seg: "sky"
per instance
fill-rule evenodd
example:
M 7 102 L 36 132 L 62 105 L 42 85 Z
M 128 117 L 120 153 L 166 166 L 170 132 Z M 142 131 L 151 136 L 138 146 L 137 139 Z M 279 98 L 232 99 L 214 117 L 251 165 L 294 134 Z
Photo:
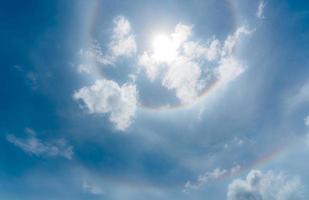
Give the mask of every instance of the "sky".
M 194 0 L 190 1 L 174 0 L 60 0 L 48 1 L 30 0 L 26 1 L 12 0 L 1 3 L 0 9 L 0 41 L 1 45 L 0 78 L 0 199 L 23 200 L 237 200 L 305 200 L 309 198 L 309 19 L 309 3 L 302 0 L 219 0 Z

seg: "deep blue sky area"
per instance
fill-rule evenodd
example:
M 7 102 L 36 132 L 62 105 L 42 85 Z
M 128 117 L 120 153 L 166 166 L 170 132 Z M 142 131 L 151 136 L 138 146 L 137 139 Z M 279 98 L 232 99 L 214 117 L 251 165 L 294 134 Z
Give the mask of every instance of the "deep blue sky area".
M 24 200 L 222 200 L 305 200 L 309 198 L 309 40 L 309 2 L 302 0 L 218 0 L 135 0 L 68 0 L 62 1 L 12 0 L 1 2 L 0 11 L 0 119 L 0 199 Z

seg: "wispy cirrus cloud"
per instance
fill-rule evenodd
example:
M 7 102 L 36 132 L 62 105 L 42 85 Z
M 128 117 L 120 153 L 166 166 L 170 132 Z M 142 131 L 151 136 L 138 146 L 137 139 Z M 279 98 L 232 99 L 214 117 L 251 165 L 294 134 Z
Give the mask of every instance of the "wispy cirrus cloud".
M 104 194 L 104 192 L 101 187 L 100 188 L 97 184 L 91 183 L 88 181 L 83 181 L 82 186 L 83 190 L 88 193 L 95 195 L 100 195 Z
M 309 102 L 309 80 L 307 80 L 294 92 L 293 92 L 287 100 L 288 100 L 287 103 L 290 109 L 292 109 L 292 110 L 304 104 L 308 104 Z
M 197 180 L 195 182 L 187 181 L 185 185 L 185 191 L 188 189 L 198 189 L 202 187 L 204 185 L 212 181 L 214 181 L 228 175 L 233 175 L 237 173 L 242 168 L 238 165 L 236 165 L 230 169 L 227 169 L 215 168 L 213 171 L 207 172 L 198 176 Z
M 264 13 L 264 11 L 266 4 L 264 0 L 261 0 L 258 5 L 258 10 L 257 8 L 256 14 L 257 18 L 262 19 L 264 19 L 265 18 Z
M 11 143 L 18 147 L 22 150 L 31 155 L 39 156 L 56 157 L 60 156 L 68 159 L 72 159 L 74 152 L 73 153 L 73 148 L 71 145 L 67 144 L 67 141 L 63 139 L 60 139 L 52 141 L 43 141 L 36 136 L 36 132 L 33 130 L 28 128 L 24 131 L 28 134 L 28 138 L 19 138 L 12 134 L 7 135 L 7 140 Z
M 78 54 L 83 62 L 77 65 L 76 66 L 77 71 L 82 74 L 87 74 L 98 73 L 99 66 L 114 66 L 117 61 L 118 57 L 132 57 L 136 54 L 137 50 L 137 46 L 135 36 L 133 33 L 130 22 L 123 16 L 118 16 L 114 18 L 113 23 L 114 25 L 112 35 L 106 47 L 108 49 L 104 52 L 102 49 L 102 47 L 98 41 L 93 39 L 89 43 L 86 48 L 81 48 Z

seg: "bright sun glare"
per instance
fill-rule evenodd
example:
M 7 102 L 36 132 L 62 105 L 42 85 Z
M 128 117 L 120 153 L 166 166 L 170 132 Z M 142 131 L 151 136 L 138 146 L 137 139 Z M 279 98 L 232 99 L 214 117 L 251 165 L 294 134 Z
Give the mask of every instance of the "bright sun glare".
M 177 55 L 177 46 L 169 36 L 162 34 L 156 36 L 153 41 L 154 55 L 157 60 L 163 62 L 168 62 L 174 60 Z

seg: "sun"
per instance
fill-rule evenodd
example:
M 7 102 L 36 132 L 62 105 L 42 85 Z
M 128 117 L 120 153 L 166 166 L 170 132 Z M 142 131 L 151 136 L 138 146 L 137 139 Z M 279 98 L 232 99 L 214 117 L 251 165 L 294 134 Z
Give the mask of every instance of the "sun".
M 167 35 L 163 34 L 160 34 L 155 37 L 154 36 L 153 44 L 154 56 L 157 61 L 164 62 L 169 62 L 175 59 L 177 55 L 177 46 L 173 40 Z

